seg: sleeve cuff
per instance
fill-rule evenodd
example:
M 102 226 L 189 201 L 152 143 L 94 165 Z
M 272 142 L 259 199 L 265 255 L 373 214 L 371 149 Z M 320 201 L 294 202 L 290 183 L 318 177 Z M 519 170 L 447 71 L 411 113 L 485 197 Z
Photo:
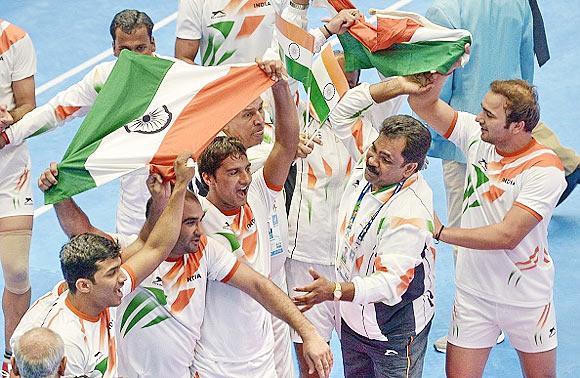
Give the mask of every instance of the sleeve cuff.
M 238 260 L 237 259 L 234 265 L 230 271 L 221 281 L 223 283 L 227 283 L 233 276 L 238 269 L 240 265 L 240 261 Z
M 320 28 L 314 28 L 309 31 L 309 33 L 313 36 L 315 40 L 314 45 L 314 51 L 315 53 L 319 53 L 321 51 L 322 47 L 326 42 L 327 40 L 323 33 L 318 29 Z
M 542 221 L 543 217 L 537 212 L 531 208 L 523 204 L 518 202 L 514 202 L 513 205 L 518 207 L 528 212 L 538 220 L 538 222 Z
M 455 110 L 453 118 L 450 125 L 448 129 L 443 136 L 445 139 L 449 139 L 449 138 L 453 132 L 454 129 L 457 123 L 458 117 L 458 112 L 456 111 Z
M 358 276 L 353 278 L 351 282 L 354 284 L 355 290 L 352 302 L 356 304 L 362 305 L 366 304 L 366 290 L 365 283 L 363 278 Z

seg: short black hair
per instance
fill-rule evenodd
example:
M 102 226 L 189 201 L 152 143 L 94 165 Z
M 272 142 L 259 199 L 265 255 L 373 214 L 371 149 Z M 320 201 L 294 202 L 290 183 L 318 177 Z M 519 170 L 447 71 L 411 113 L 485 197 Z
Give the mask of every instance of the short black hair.
M 210 143 L 202 153 L 200 157 L 198 166 L 200 174 L 206 173 L 211 176 L 214 176 L 224 160 L 231 156 L 237 158 L 241 156 L 247 156 L 246 149 L 240 140 L 234 137 L 218 136 Z
M 81 278 L 89 279 L 94 283 L 94 274 L 98 271 L 97 263 L 104 260 L 116 258 L 120 256 L 120 246 L 116 242 L 102 236 L 90 233 L 83 233 L 74 237 L 60 249 L 60 256 L 61 269 L 65 280 L 71 293 L 76 293 L 76 281 Z
M 152 39 L 152 35 L 154 24 L 150 17 L 146 13 L 132 9 L 126 9 L 121 11 L 115 15 L 110 25 L 110 32 L 113 42 L 115 41 L 116 37 L 115 33 L 117 28 L 120 28 L 124 33 L 129 34 L 133 33 L 138 28 L 143 26 L 146 27 L 149 38 Z
M 422 169 L 425 161 L 426 155 L 431 143 L 431 135 L 429 131 L 420 121 L 409 115 L 396 115 L 388 118 L 383 121 L 380 131 L 380 135 L 384 136 L 390 139 L 405 138 L 405 146 L 402 152 L 405 163 L 418 163 L 417 171 Z

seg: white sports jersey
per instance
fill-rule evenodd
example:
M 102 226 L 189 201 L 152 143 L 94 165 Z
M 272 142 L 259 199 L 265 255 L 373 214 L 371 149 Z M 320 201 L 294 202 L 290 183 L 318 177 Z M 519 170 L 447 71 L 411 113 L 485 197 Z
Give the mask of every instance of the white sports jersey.
M 107 308 L 96 318 L 83 313 L 74 307 L 69 298 L 69 290 L 63 291 L 62 283 L 58 283 L 52 291 L 35 302 L 27 312 L 19 324 L 12 337 L 11 344 L 26 331 L 36 327 L 44 327 L 52 330 L 61 336 L 64 342 L 67 360 L 65 376 L 69 377 L 86 375 L 91 378 L 111 378 L 118 377 L 117 368 L 117 345 L 114 330 L 116 318 L 114 309 Z M 122 288 L 122 293 L 125 298 L 131 291 L 135 276 L 123 265 L 121 269 L 127 278 Z
M 0 150 L 0 174 L 2 178 L 0 182 L 0 217 L 20 215 L 33 215 L 33 202 L 30 178 L 31 162 L 27 145 L 14 144 L 9 134 L 15 126 L 11 126 L 6 131 L 11 143 Z M 34 49 L 31 39 L 25 31 L 6 21 L 0 19 L 0 105 L 6 105 L 8 110 L 14 110 L 15 102 L 12 89 L 12 83 L 33 76 L 36 71 L 36 58 Z
M 196 348 L 194 365 L 201 375 L 212 373 L 212 366 L 221 361 L 232 363 L 245 362 L 268 355 L 272 355 L 273 349 L 272 327 L 269 313 L 251 297 L 239 290 L 219 282 L 210 281 L 208 285 L 205 318 L 201 328 L 201 337 Z M 275 198 L 281 189 L 269 186 L 263 177 L 263 168 L 252 175 L 247 204 L 236 212 L 224 214 L 204 198 L 200 198 L 204 210 L 206 214 L 203 220 L 203 226 L 207 234 L 219 241 L 255 270 L 268 278 L 270 271 L 270 244 L 268 234 L 268 221 Z
M 311 153 L 305 158 L 297 161 L 297 176 L 289 216 L 289 255 L 292 259 L 315 264 L 334 265 L 335 259 L 337 217 L 342 194 L 353 167 L 359 159 L 365 148 L 376 139 L 381 124 L 384 119 L 397 113 L 402 100 L 398 98 L 379 104 L 375 103 L 370 96 L 368 84 L 362 84 L 347 92 L 331 113 L 330 123 L 326 123 L 320 127 L 316 121 L 307 131 L 317 133 L 323 145 L 316 145 Z
M 199 53 L 202 66 L 209 66 L 225 64 L 254 62 L 255 58 L 261 58 L 271 45 L 274 31 L 275 13 L 281 14 L 286 4 L 286 0 L 180 0 L 177 24 L 177 38 L 192 40 L 200 40 L 200 49 Z
M 521 207 L 540 221 L 513 250 L 489 250 L 483 251 L 459 247 L 456 271 L 456 283 L 458 287 L 469 293 L 488 300 L 511 305 L 526 307 L 538 307 L 548 304 L 552 298 L 554 267 L 549 251 L 547 239 L 548 226 L 554 208 L 566 185 L 561 162 L 553 151 L 533 140 L 523 150 L 510 154 L 502 153 L 492 145 L 481 140 L 481 129 L 473 114 L 458 112 L 445 136 L 463 151 L 468 161 L 461 227 L 472 228 L 501 223 L 507 212 L 514 206 Z
M 193 363 L 193 351 L 200 334 L 200 327 L 203 320 L 206 297 L 206 288 L 208 280 L 226 282 L 232 277 L 239 265 L 234 255 L 217 242 L 202 235 L 198 252 L 186 254 L 179 258 L 166 260 L 127 297 L 117 309 L 118 319 L 116 330 L 118 345 L 119 375 L 126 378 L 135 377 L 159 377 L 190 378 L 190 368 Z

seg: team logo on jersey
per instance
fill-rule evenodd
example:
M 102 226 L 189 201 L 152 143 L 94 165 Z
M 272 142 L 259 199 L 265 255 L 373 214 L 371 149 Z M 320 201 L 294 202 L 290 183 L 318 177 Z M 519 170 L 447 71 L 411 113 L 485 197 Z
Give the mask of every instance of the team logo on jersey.
M 197 279 L 200 279 L 201 277 L 202 276 L 198 273 L 196 273 L 191 276 L 187 277 L 187 282 L 191 282 Z
M 483 167 L 484 171 L 487 171 L 487 162 L 483 157 L 478 163 Z
M 333 99 L 335 97 L 336 93 L 336 89 L 333 83 L 328 83 L 324 86 L 323 91 L 323 95 L 325 99 L 325 100 L 329 101 Z
M 289 50 L 289 57 L 294 60 L 298 60 L 300 56 L 300 48 L 297 43 L 292 42 L 292 43 L 289 44 L 288 52 Z
M 32 206 L 33 204 L 33 199 L 30 197 L 26 197 L 24 203 L 24 205 L 27 205 Z
M 271 2 L 269 1 L 266 1 L 262 2 L 254 3 L 253 6 L 255 8 L 259 8 L 271 5 Z
M 553 327 L 549 330 L 549 338 L 550 338 L 556 335 L 556 328 L 555 326 Z
M 157 133 L 165 129 L 170 123 L 172 119 L 172 114 L 164 104 L 163 106 L 152 111 L 129 123 L 124 126 L 128 133 L 134 132 L 144 134 L 152 134 Z
M 226 16 L 226 14 L 223 10 L 219 10 L 217 11 L 213 11 L 211 12 L 212 14 L 210 18 L 211 19 L 213 19 L 222 18 Z

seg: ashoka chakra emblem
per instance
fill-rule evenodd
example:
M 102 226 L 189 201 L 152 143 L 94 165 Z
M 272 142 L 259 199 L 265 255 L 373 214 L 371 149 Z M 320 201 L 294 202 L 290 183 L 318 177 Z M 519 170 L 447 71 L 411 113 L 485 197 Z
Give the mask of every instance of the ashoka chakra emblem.
M 129 123 L 124 126 L 127 132 L 133 132 L 145 134 L 151 134 L 159 132 L 166 128 L 170 123 L 172 118 L 172 114 L 164 104 L 163 106 L 152 111 Z
M 295 60 L 299 59 L 300 55 L 300 47 L 295 43 L 291 43 L 288 48 L 290 59 L 291 57 L 294 61 Z
M 324 86 L 323 91 L 323 95 L 326 101 L 330 101 L 335 95 L 336 93 L 336 89 L 333 83 L 328 83 Z

